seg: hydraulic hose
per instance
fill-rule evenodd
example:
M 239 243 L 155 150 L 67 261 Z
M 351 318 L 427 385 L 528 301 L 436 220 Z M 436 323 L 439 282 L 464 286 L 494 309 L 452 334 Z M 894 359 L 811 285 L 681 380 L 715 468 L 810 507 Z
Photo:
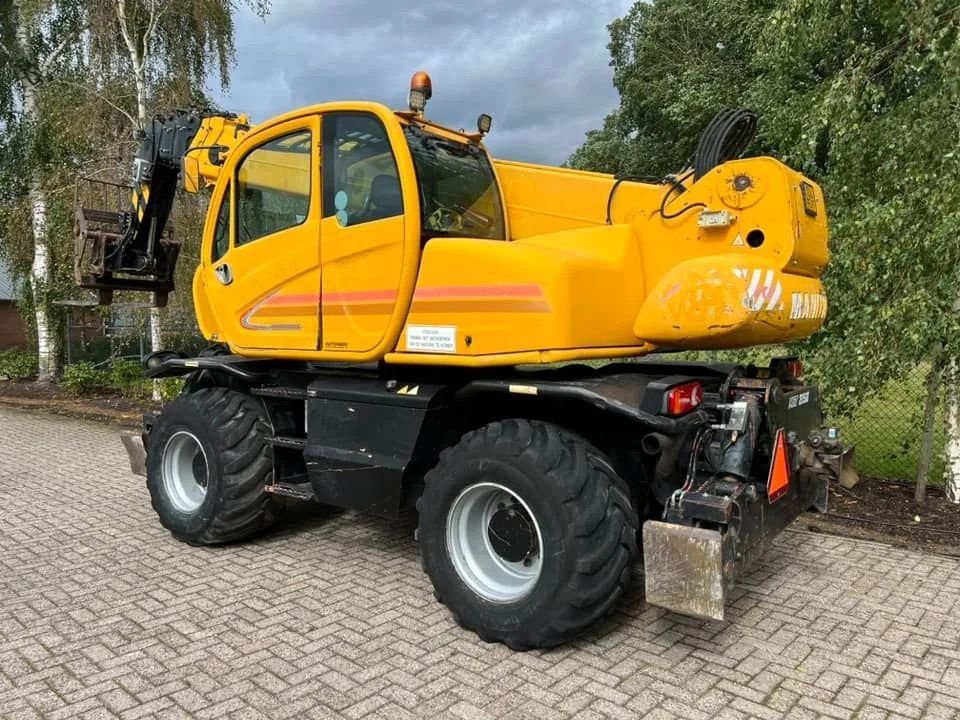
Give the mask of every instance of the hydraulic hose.
M 694 180 L 698 179 L 720 164 L 736 158 L 743 154 L 756 133 L 757 117 L 752 111 L 741 109 L 737 110 L 726 109 L 719 112 L 706 127 L 701 136 L 694 157 Z
M 757 116 L 751 111 L 726 109 L 719 112 L 710 122 L 702 133 L 693 157 L 693 170 L 679 178 L 666 178 L 671 186 L 662 197 L 659 212 L 664 221 L 674 219 L 695 208 L 706 208 L 705 203 L 700 202 L 689 204 L 672 213 L 667 212 L 666 207 L 672 196 L 684 192 L 683 182 L 692 176 L 695 182 L 715 167 L 730 160 L 738 158 L 746 151 L 756 132 Z

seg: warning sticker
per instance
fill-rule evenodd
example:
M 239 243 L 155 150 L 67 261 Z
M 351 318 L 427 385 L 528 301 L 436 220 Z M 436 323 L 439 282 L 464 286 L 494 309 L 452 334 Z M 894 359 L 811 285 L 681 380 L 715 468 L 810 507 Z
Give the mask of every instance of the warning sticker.
M 456 326 L 437 326 L 409 325 L 406 332 L 406 349 L 410 351 L 455 353 L 457 349 L 456 344 Z

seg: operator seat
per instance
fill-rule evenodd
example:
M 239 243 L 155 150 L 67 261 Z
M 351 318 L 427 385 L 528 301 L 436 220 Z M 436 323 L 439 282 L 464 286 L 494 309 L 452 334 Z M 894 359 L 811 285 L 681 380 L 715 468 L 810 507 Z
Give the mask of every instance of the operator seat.
M 354 222 L 366 222 L 394 216 L 403 213 L 402 197 L 399 180 L 396 176 L 388 174 L 379 174 L 373 178 L 367 200 L 363 208 L 357 215 Z

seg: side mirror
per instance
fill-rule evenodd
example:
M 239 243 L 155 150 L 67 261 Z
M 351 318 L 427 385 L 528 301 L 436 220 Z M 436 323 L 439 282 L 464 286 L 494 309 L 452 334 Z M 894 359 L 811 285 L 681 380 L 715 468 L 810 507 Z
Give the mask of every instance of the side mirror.
M 221 154 L 229 148 L 221 145 L 214 145 L 209 148 L 208 157 L 210 164 L 220 167 L 224 161 L 224 159 Z

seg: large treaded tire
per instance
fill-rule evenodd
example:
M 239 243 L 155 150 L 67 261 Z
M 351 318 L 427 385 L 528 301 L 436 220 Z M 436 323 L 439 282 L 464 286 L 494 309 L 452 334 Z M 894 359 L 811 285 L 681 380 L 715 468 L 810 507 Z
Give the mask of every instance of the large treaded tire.
M 512 419 L 494 422 L 464 435 L 456 445 L 443 451 L 436 467 L 426 475 L 424 491 L 417 504 L 419 519 L 418 534 L 424 569 L 432 580 L 437 599 L 448 607 L 460 625 L 474 631 L 486 642 L 502 642 L 514 649 L 551 647 L 572 639 L 613 610 L 628 584 L 631 568 L 636 558 L 638 519 L 626 485 L 599 450 L 580 438 L 554 425 L 538 421 Z M 527 504 L 542 533 L 542 568 L 534 586 L 526 595 L 512 602 L 492 602 L 471 589 L 456 571 L 447 543 L 447 526 L 451 506 L 465 489 L 479 483 L 495 483 L 507 488 Z
M 272 524 L 276 515 L 273 498 L 264 490 L 272 471 L 272 450 L 265 440 L 272 432 L 262 404 L 250 395 L 223 387 L 208 387 L 182 395 L 164 408 L 151 429 L 147 459 L 147 483 L 152 505 L 162 525 L 176 538 L 193 545 L 214 545 L 242 540 L 258 534 Z M 201 504 L 190 512 L 178 507 L 165 486 L 163 478 L 163 455 L 168 442 L 177 433 L 190 433 L 200 443 L 207 465 L 206 493 Z

